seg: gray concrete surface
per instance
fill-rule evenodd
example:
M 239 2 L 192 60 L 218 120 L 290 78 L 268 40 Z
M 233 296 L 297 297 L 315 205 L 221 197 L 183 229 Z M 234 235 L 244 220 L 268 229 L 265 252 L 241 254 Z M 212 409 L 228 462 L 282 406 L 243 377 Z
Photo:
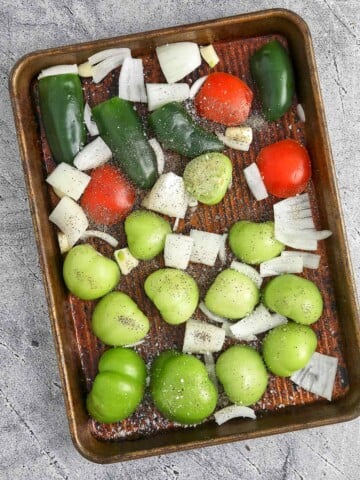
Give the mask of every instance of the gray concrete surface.
M 8 74 L 15 61 L 26 53 L 37 49 L 226 16 L 275 6 L 289 8 L 303 16 L 311 28 L 324 99 L 346 227 L 357 285 L 360 286 L 360 195 L 359 190 L 360 104 L 359 97 L 360 26 L 359 0 L 307 0 L 303 1 L 239 0 L 130 0 L 79 0 L 31 0 L 0 0 L 0 229 L 1 256 L 0 261 L 0 474 L 1 480 L 36 479 L 137 479 L 218 479 L 315 480 L 325 478 L 331 480 L 354 480 L 359 478 L 360 464 L 360 419 L 343 424 L 277 436 L 109 466 L 100 466 L 86 462 L 74 449 L 70 440 L 38 260 L 7 88 Z

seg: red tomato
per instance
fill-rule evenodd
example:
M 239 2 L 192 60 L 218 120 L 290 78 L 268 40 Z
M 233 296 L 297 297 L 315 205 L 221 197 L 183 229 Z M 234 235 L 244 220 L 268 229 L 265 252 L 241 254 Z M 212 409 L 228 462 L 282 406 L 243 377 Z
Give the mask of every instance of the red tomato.
M 286 139 L 267 146 L 261 149 L 256 161 L 268 192 L 277 197 L 281 198 L 285 198 L 296 195 L 304 191 L 311 176 L 311 162 L 307 150 L 295 140 Z
M 93 170 L 90 181 L 81 198 L 81 205 L 91 220 L 98 224 L 107 225 L 111 225 L 116 223 L 123 219 L 132 208 L 134 204 L 136 196 L 135 189 L 125 176 L 116 168 L 110 164 L 106 164 Z
M 249 87 L 241 80 L 237 76 L 222 72 L 210 73 L 195 98 L 195 106 L 199 115 L 216 122 L 229 126 L 234 126 L 240 124 L 246 120 L 249 114 L 253 97 L 253 93 Z

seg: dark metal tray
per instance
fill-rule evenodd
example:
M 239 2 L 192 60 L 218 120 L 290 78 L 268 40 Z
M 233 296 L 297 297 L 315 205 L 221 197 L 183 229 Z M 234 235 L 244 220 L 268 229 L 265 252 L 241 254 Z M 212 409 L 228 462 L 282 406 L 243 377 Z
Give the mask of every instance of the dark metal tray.
M 244 15 L 31 53 L 20 60 L 12 70 L 10 88 L 19 143 L 48 303 L 71 434 L 76 448 L 89 460 L 102 463 L 114 462 L 295 430 L 348 420 L 360 414 L 360 343 L 358 309 L 339 203 L 332 160 L 311 40 L 307 26 L 301 18 L 287 10 L 271 10 Z M 256 405 L 258 419 L 254 421 L 241 419 L 232 421 L 219 427 L 211 419 L 198 427 L 183 428 L 166 421 L 158 414 L 147 395 L 135 414 L 123 422 L 107 426 L 90 420 L 85 409 L 85 398 L 96 373 L 98 359 L 105 347 L 91 332 L 89 325 L 94 302 L 83 302 L 68 294 L 61 278 L 61 259 L 54 230 L 47 218 L 56 201 L 44 181 L 45 176 L 54 166 L 37 114 L 36 77 L 41 69 L 55 64 L 84 62 L 90 55 L 102 49 L 122 46 L 131 47 L 134 56 L 143 58 L 146 81 L 161 81 L 162 76 L 154 50 L 157 45 L 184 40 L 194 41 L 200 44 L 214 43 L 221 60 L 215 70 L 227 71 L 243 78 L 252 86 L 249 70 L 249 57 L 260 45 L 276 37 L 288 47 L 296 72 L 297 101 L 303 105 L 306 113 L 306 123 L 301 123 L 296 113 L 296 102 L 280 121 L 269 124 L 261 122 L 255 127 L 255 138 L 249 153 L 228 152 L 234 162 L 234 181 L 231 191 L 219 205 L 211 207 L 202 206 L 191 216 L 180 223 L 180 231 L 185 232 L 194 227 L 222 233 L 240 217 L 260 221 L 271 219 L 273 199 L 256 203 L 248 193 L 241 171 L 244 167 L 253 161 L 263 145 L 285 138 L 294 138 L 306 143 L 313 164 L 313 178 L 308 188 L 317 227 L 331 229 L 334 235 L 325 242 L 318 242 L 322 258 L 319 270 L 305 275 L 318 284 L 324 297 L 325 309 L 321 320 L 313 326 L 319 338 L 318 351 L 338 357 L 339 363 L 332 403 L 296 387 L 290 380 L 271 376 L 266 396 Z M 171 347 L 181 348 L 184 326 L 173 327 L 165 324 L 144 294 L 142 286 L 144 278 L 162 264 L 162 258 L 156 258 L 122 279 L 119 288 L 131 295 L 152 319 L 151 330 L 145 342 L 136 349 L 148 363 L 158 352 Z M 83 81 L 85 96 L 92 106 L 115 93 L 117 72 L 113 72 L 96 88 L 87 80 Z M 188 270 L 197 280 L 203 293 L 218 271 L 192 265 Z M 172 154 L 168 160 L 169 169 L 181 174 L 185 160 Z M 193 81 L 208 70 L 204 63 L 188 80 Z M 123 226 L 116 226 L 116 234 L 124 244 Z M 95 245 L 110 256 L 111 250 L 99 241 Z M 255 113 L 261 110 L 256 98 L 252 109 Z

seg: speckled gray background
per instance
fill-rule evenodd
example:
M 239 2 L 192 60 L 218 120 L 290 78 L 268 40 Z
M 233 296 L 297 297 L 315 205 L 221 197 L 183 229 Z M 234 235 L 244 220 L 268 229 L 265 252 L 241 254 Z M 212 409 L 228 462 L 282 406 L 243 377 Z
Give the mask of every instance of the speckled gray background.
M 0 0 L 0 143 L 0 295 L 0 478 L 4 480 L 33 479 L 137 479 L 249 479 L 278 480 L 358 479 L 360 468 L 360 419 L 344 424 L 244 442 L 108 466 L 94 465 L 83 459 L 73 448 L 69 434 L 31 221 L 8 94 L 8 74 L 15 61 L 28 52 L 38 49 L 227 16 L 265 8 L 284 7 L 296 11 L 308 22 L 313 38 L 349 243 L 357 285 L 360 286 L 360 232 L 359 183 L 360 111 L 359 107 L 360 27 L 359 0 L 252 1 L 230 0 L 151 0 L 89 0 L 71 1 L 31 0 Z

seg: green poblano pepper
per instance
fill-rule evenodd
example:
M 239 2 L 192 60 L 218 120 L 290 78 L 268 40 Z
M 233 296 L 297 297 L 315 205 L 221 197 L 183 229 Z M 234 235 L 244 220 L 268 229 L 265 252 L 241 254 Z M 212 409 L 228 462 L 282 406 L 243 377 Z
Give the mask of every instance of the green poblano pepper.
M 250 59 L 250 70 L 261 97 L 262 107 L 265 118 L 269 121 L 274 121 L 278 119 L 288 110 L 291 105 L 295 89 L 295 85 L 293 68 L 288 53 L 279 41 L 275 40 L 266 44 L 257 51 Z
M 92 109 L 93 117 L 98 127 L 100 135 L 111 150 L 115 159 L 118 163 L 120 167 L 135 184 L 141 188 L 150 188 L 154 183 L 157 177 L 156 157 L 154 152 L 147 140 L 140 118 L 134 109 L 134 105 L 128 101 L 118 97 L 114 97 L 99 104 Z
M 162 144 L 164 148 L 188 157 L 193 158 L 207 152 L 216 151 L 222 151 L 224 147 L 223 143 L 212 133 L 205 130 L 195 123 L 192 118 L 181 104 L 177 102 L 171 102 L 156 109 L 149 117 L 149 122 L 157 138 Z
M 86 131 L 83 117 L 84 115 L 84 102 L 83 93 L 80 80 L 78 74 L 69 73 L 43 77 L 38 81 L 39 101 L 42 122 L 44 127 L 46 136 L 52 155 L 57 163 L 65 162 L 71 165 L 75 156 L 85 144 L 86 138 Z

